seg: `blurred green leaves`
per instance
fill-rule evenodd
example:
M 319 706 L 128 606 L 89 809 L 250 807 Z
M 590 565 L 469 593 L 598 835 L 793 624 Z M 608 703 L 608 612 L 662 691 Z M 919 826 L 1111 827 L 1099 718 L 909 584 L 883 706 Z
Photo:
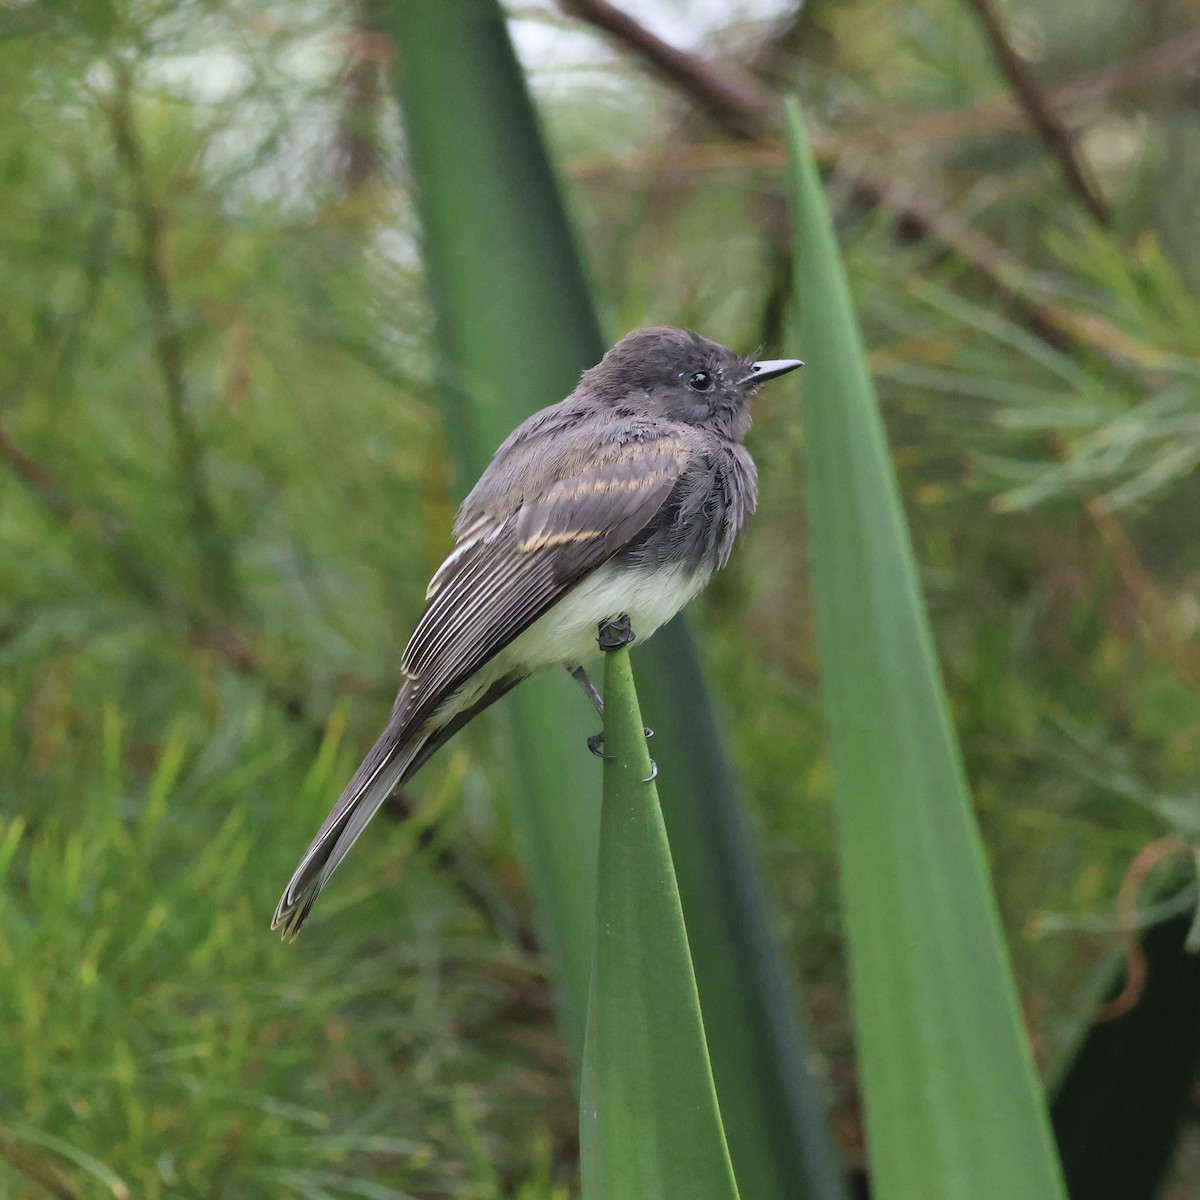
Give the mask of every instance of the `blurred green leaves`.
M 268 709 L 250 703 L 216 723 L 209 742 L 171 735 L 140 781 L 128 765 L 138 754 L 125 720 L 110 707 L 94 732 L 76 736 L 73 761 L 55 774 L 70 796 L 16 816 L 10 796 L 0 828 L 0 1018 L 7 1033 L 0 1046 L 6 1110 L 0 1117 L 0 1194 L 16 1197 L 68 1194 L 166 1199 L 201 1178 L 229 1195 L 394 1198 L 484 1184 L 466 1158 L 463 1134 L 481 1121 L 475 1084 L 487 1055 L 432 1074 L 415 1045 L 453 1042 L 451 1014 L 421 998 L 433 987 L 450 998 L 469 988 L 477 1018 L 506 1021 L 498 972 L 518 969 L 512 955 L 493 956 L 485 927 L 467 918 L 435 878 L 432 853 L 415 851 L 416 836 L 384 826 L 362 865 L 378 880 L 403 859 L 420 904 L 369 903 L 341 911 L 335 932 L 319 931 L 290 955 L 262 930 L 281 876 L 292 866 L 294 823 L 318 819 L 351 757 L 339 744 L 340 720 L 333 721 L 318 755 Z M 36 794 L 38 777 L 10 753 L 21 738 L 10 707 L 5 710 L 0 773 L 26 797 Z M 422 964 L 432 920 L 456 946 L 461 966 L 445 971 Z M 532 1153 L 536 1139 L 519 1128 L 545 1104 L 527 1099 L 512 1114 L 512 1135 Z M 400 933 L 385 944 L 377 935 L 384 916 Z M 493 1175 L 505 1153 L 482 1156 Z M 457 1107 L 463 1116 L 453 1129 L 446 1115 Z
M 506 724 L 483 722 L 431 764 L 415 792 L 416 827 L 377 821 L 298 947 L 282 954 L 263 923 L 306 838 L 388 710 L 401 648 L 474 461 L 447 464 L 433 388 L 434 336 L 419 258 L 414 165 L 388 83 L 387 5 L 176 3 L 12 6 L 0 21 L 0 263 L 0 778 L 4 778 L 1 921 L 10 951 L 0 982 L 6 1027 L 32 1030 L 25 1045 L 4 1044 L 3 1181 L 13 1195 L 105 1192 L 89 1158 L 144 1195 L 188 1185 L 212 1193 L 322 1196 L 384 1191 L 561 1200 L 576 1188 L 576 1111 L 513 845 Z M 1094 976 L 1116 945 L 1111 904 L 1129 862 L 1167 827 L 1189 837 L 1200 759 L 1196 652 L 1200 475 L 1193 465 L 1197 333 L 1195 21 L 1189 0 L 1006 6 L 1115 209 L 1111 233 L 1088 231 L 1003 91 L 961 1 L 806 3 L 791 22 L 742 22 L 736 6 L 696 8 L 686 41 L 707 64 L 801 91 L 814 125 L 938 647 L 1039 1063 L 1060 1060 L 1092 1013 Z M 772 1079 L 767 1104 L 724 1106 L 744 1196 L 772 1195 L 768 1174 L 791 1147 L 838 1179 L 821 1113 L 780 1089 L 812 1090 L 797 1058 L 819 1072 L 849 1162 L 861 1127 L 810 620 L 799 381 L 763 391 L 750 444 L 761 469 L 760 510 L 729 567 L 694 606 L 711 697 L 683 627 L 665 630 L 635 656 L 709 1033 L 724 1098 Z M 669 318 L 747 350 L 794 354 L 781 147 L 775 135 L 728 140 L 697 101 L 558 10 L 519 4 L 510 21 L 587 256 L 606 335 Z M 134 180 L 114 145 L 112 94 L 122 63 L 182 350 L 187 405 L 238 594 L 214 612 L 194 538 L 153 333 Z M 779 981 L 803 979 L 815 1043 L 779 1051 L 797 1004 Z M 450 417 L 446 442 L 484 456 L 528 406 L 475 435 Z M 761 919 L 763 883 L 737 865 L 752 840 L 762 856 L 774 921 Z M 575 740 L 549 781 L 600 771 Z M 760 1017 L 741 1020 L 732 984 L 756 981 Z M 460 266 L 486 288 L 502 246 Z M 552 401 L 602 348 L 599 336 L 553 386 Z M 1182 1157 L 1163 1187 L 1192 1196 L 1195 1172 Z M 749 817 L 722 800 L 736 774 L 722 746 L 732 747 Z M 559 708 L 589 716 L 567 679 L 552 684 Z M 232 1089 L 191 1096 L 179 1083 L 208 1073 Z M 464 187 L 488 195 L 495 184 L 469 162 Z M 125 1109 L 111 1100 L 119 1046 Z M 709 919 L 740 936 L 696 936 Z M 783 960 L 759 953 L 782 933 Z M 344 158 L 347 129 L 366 155 Z

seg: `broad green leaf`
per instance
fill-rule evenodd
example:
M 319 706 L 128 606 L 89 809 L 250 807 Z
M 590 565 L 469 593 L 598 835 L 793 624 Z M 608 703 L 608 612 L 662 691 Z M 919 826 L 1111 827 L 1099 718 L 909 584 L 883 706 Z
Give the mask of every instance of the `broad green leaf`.
M 423 232 L 423 252 L 435 303 L 447 402 L 447 439 L 458 465 L 459 491 L 465 491 L 503 436 L 535 409 L 564 397 L 605 347 L 526 88 L 496 0 L 399 0 L 391 11 L 398 46 L 396 76 Z M 838 1200 L 844 1193 L 795 1007 L 776 949 L 762 886 L 722 737 L 707 700 L 696 652 L 683 622 L 675 621 L 638 654 L 647 664 L 648 719 L 656 728 L 661 787 L 703 1006 L 712 1013 L 710 1047 L 735 1165 L 744 1192 L 760 1200 Z M 595 719 L 563 672 L 562 678 L 530 680 L 505 701 L 521 785 L 516 790 L 525 864 L 572 1054 L 581 1052 L 590 960 L 599 804 L 588 775 L 596 768 L 583 746 Z
M 801 354 L 806 360 L 807 486 L 815 615 L 831 761 L 872 1190 L 875 1200 L 1051 1199 L 1064 1194 L 1043 1097 L 1021 1025 L 1014 986 L 955 736 L 951 728 L 897 488 L 850 294 L 799 110 L 792 104 L 788 122 Z
M 423 233 L 423 253 L 437 318 L 448 443 L 463 494 L 513 427 L 532 412 L 567 395 L 582 369 L 598 358 L 601 338 L 570 230 L 500 8 L 491 0 L 397 0 L 391 11 L 398 50 L 396 76 Z M 559 678 L 533 678 L 505 701 L 518 780 L 514 791 L 524 864 L 550 961 L 568 1044 L 577 1056 L 582 1044 L 590 963 L 600 780 L 585 740 L 595 730 L 594 715 L 564 671 Z
M 717 1103 L 679 893 L 626 648 L 605 656 L 604 779 L 594 953 L 580 1104 L 581 1169 L 584 1200 L 733 1200 L 738 1196 Z

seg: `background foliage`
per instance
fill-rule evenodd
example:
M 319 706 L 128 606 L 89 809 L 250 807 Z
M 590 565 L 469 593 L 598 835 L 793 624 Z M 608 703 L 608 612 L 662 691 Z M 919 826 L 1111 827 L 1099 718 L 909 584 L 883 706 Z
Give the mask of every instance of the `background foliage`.
M 5 9 L 0 49 L 0 780 L 0 1023 L 0 1195 L 569 1196 L 575 1183 L 574 1106 L 513 848 L 502 751 L 485 721 L 428 767 L 410 801 L 417 823 L 380 822 L 296 946 L 282 950 L 265 926 L 281 883 L 390 704 L 401 649 L 452 520 L 445 429 L 432 408 L 430 333 L 401 128 L 384 80 L 390 49 L 367 6 L 85 2 Z M 1007 923 L 1026 1017 L 1048 1078 L 1093 1012 L 1097 976 L 1121 941 L 1113 903 L 1134 854 L 1169 833 L 1194 842 L 1200 739 L 1196 521 L 1200 448 L 1195 7 L 1188 0 L 1000 6 L 1006 40 L 1070 133 L 1069 148 L 1032 129 L 972 3 L 812 0 L 800 10 L 664 3 L 650 15 L 691 66 L 669 78 L 591 26 L 603 5 L 520 6 L 514 26 L 585 244 L 608 335 L 661 320 L 690 325 L 738 348 L 785 353 L 791 306 L 775 97 L 795 90 L 813 120 L 880 394 L 951 700 Z M 698 604 L 790 963 L 804 989 L 845 1156 L 854 1162 L 859 1132 L 805 570 L 803 382 L 775 384 L 755 409 L 762 508 L 735 560 Z M 1187 1127 L 1167 1195 L 1191 1195 L 1200 1176 L 1200 1137 Z M 1082 186 L 1063 171 L 1067 153 L 1083 162 Z

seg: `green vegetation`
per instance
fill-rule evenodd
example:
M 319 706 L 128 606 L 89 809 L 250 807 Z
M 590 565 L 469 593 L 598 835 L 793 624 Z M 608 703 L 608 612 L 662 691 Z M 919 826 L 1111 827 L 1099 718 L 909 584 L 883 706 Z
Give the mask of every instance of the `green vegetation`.
M 449 745 L 360 843 L 295 946 L 281 946 L 266 924 L 298 854 L 387 714 L 400 659 L 465 481 L 516 416 L 516 388 L 486 411 L 447 408 L 446 296 L 432 248 L 428 154 L 447 134 L 414 135 L 416 77 L 391 73 L 390 22 L 421 5 L 83 2 L 9 7 L 0 28 L 0 963 L 0 1200 L 51 1197 L 578 1197 L 579 1165 L 569 1003 L 561 1032 L 553 1000 L 584 979 L 585 956 L 564 971 L 529 854 L 528 774 L 541 720 L 510 704 Z M 667 320 L 767 355 L 792 354 L 813 298 L 794 295 L 780 96 L 796 92 L 809 122 L 861 329 L 1036 1067 L 1053 1087 L 1069 1180 L 1115 1180 L 1103 1156 L 1137 1165 L 1119 1200 L 1177 1200 L 1197 1189 L 1200 1131 L 1185 1109 L 1197 1040 L 1169 999 L 1196 985 L 1182 946 L 1195 904 L 1196 781 L 1199 776 L 1200 251 L 1194 213 L 1200 161 L 1189 72 L 1199 52 L 1187 1 L 997 5 L 1001 31 L 1067 128 L 1086 182 L 1068 182 L 1062 143 L 1033 131 L 970 0 L 812 0 L 791 16 L 703 33 L 693 12 L 665 36 L 697 51 L 690 74 L 658 75 L 652 54 L 590 33 L 581 2 L 519 12 L 518 44 L 587 268 L 599 322 L 556 305 L 536 319 L 582 322 L 572 349 L 539 327 L 564 391 L 590 338 Z M 833 801 L 811 600 L 821 519 L 804 501 L 820 448 L 816 368 L 764 391 L 750 444 L 760 467 L 761 508 L 733 562 L 690 613 L 694 639 L 672 630 L 633 652 L 685 913 L 734 892 L 721 859 L 706 868 L 686 821 L 711 830 L 727 807 L 689 811 L 694 775 L 739 781 L 745 815 L 714 840 L 750 869 L 748 942 L 774 928 L 795 996 L 772 974 L 770 936 L 748 956 L 784 1030 L 803 1016 L 842 1159 L 864 1166 L 856 1045 L 870 1091 L 869 1037 L 852 1029 Z M 1130 905 L 1175 919 L 1145 945 L 1180 992 L 1145 992 L 1161 1021 L 1087 1027 L 1124 944 L 1114 904 L 1130 863 L 1151 842 L 1169 849 Z M 597 826 L 600 768 L 581 742 L 594 720 L 568 679 L 549 682 L 540 787 L 559 787 L 565 825 Z M 484 315 L 523 316 L 498 248 L 464 259 Z M 705 1024 L 736 1046 L 738 1007 L 716 980 L 723 953 L 694 945 Z M 475 197 L 499 209 L 498 165 L 476 162 Z M 798 1101 L 779 1126 L 826 1136 Z M 695 658 L 653 648 L 673 636 L 699 647 Z M 1140 1124 L 1111 1119 L 1135 1094 Z M 763 1050 L 726 1050 L 734 1068 Z M 1121 1076 L 1130 1055 L 1154 1070 Z

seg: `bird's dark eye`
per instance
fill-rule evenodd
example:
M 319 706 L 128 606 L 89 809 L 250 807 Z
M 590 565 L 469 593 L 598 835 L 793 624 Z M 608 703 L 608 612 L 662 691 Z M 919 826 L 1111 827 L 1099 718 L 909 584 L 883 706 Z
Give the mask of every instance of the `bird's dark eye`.
M 701 392 L 708 391 L 712 384 L 712 377 L 707 371 L 699 371 L 692 374 L 688 380 L 688 386 L 694 390 Z

